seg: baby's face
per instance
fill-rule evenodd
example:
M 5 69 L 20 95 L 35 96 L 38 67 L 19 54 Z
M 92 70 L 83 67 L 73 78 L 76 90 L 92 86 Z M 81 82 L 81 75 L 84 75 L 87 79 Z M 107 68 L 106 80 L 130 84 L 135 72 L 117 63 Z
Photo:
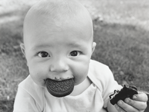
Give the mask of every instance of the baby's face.
M 75 83 L 76 85 L 82 82 L 86 77 L 88 73 L 88 70 L 91 56 L 95 45 L 92 41 L 92 26 L 89 24 L 85 24 L 83 25 L 79 23 L 73 23 L 69 22 L 69 24 L 61 23 L 61 25 L 52 25 L 47 20 L 45 24 L 44 22 L 45 22 L 42 17 L 41 18 L 31 19 L 27 24 L 24 32 L 24 36 L 25 54 L 27 61 L 27 66 L 28 64 L 30 74 L 33 80 L 38 84 L 43 86 L 44 84 L 44 80 L 48 78 L 53 79 L 65 79 L 73 77 L 75 78 Z

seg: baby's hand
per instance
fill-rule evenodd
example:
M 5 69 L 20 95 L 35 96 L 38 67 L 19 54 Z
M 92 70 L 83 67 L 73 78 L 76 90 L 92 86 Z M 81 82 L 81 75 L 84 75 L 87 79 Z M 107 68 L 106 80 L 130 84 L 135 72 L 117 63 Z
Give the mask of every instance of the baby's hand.
M 144 112 L 144 110 L 145 110 L 147 106 L 147 102 L 148 98 L 146 94 L 144 93 L 138 92 L 138 94 L 134 95 L 133 98 L 134 99 L 126 98 L 125 101 L 120 100 L 119 102 L 118 100 L 118 102 L 115 106 L 118 111 L 119 112 Z

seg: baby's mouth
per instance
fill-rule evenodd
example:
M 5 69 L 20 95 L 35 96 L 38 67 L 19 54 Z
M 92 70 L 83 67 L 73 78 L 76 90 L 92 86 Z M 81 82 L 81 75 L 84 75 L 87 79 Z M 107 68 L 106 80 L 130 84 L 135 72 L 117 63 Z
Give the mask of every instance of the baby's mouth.
M 58 80 L 51 79 L 49 78 L 45 79 L 45 84 L 47 88 L 48 92 L 54 96 L 59 97 L 63 97 L 70 94 L 73 90 L 74 88 L 74 84 L 75 80 L 74 82 L 74 76 L 73 78 Z

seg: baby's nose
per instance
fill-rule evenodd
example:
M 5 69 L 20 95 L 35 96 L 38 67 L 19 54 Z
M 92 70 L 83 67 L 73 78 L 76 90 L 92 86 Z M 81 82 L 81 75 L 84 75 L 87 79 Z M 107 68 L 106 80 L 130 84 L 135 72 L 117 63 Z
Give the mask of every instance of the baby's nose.
M 51 72 L 66 72 L 69 68 L 65 61 L 59 60 L 57 60 L 51 64 L 50 69 Z

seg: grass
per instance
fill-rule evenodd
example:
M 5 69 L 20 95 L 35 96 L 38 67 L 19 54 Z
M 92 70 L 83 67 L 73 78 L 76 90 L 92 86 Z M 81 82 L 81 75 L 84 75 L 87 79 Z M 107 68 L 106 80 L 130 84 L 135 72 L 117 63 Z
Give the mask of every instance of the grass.
M 143 20 L 147 21 L 148 17 L 143 16 L 142 13 L 138 14 L 138 9 L 141 9 L 140 12 L 146 12 L 147 8 L 143 7 L 149 5 L 145 2 L 146 0 L 141 1 L 135 0 L 127 1 L 129 0 L 112 0 L 109 3 L 108 0 L 101 0 L 101 2 L 104 7 L 100 6 L 96 6 L 96 1 L 95 6 L 99 8 L 103 15 L 104 21 L 97 20 L 99 19 L 94 19 L 94 39 L 97 44 L 97 46 L 92 58 L 108 65 L 114 74 L 115 78 L 119 84 L 130 84 L 135 85 L 141 90 L 149 91 L 149 59 L 149 33 L 148 29 L 144 29 L 141 25 L 141 27 L 135 24 L 129 24 L 134 20 L 127 21 L 129 16 L 132 15 L 139 20 Z M 18 83 L 22 81 L 28 74 L 28 70 L 26 64 L 25 59 L 21 52 L 19 45 L 22 40 L 22 23 L 25 11 L 22 13 L 18 12 L 14 11 L 0 15 L 1 18 L 7 16 L 7 17 L 15 15 L 21 15 L 21 19 L 14 21 L 10 21 L 0 25 L 0 112 L 12 112 L 14 100 L 16 93 Z M 117 17 L 123 21 L 120 23 L 114 21 L 114 20 L 118 21 Z M 122 1 L 126 6 L 120 5 Z M 131 9 L 132 5 L 135 8 Z M 108 6 L 108 9 L 104 8 Z M 111 19 L 110 21 L 107 19 Z
M 148 31 L 137 26 L 129 25 L 125 24 L 107 23 L 98 21 L 94 21 L 94 34 L 95 40 L 97 43 L 97 45 L 93 58 L 108 65 L 110 67 L 114 74 L 116 79 L 120 84 L 124 84 L 126 83 L 130 84 L 135 85 L 139 88 L 144 90 L 149 91 L 149 81 L 148 83 L 149 77 L 148 78 L 149 68 L 149 58 L 148 60 L 149 54 L 149 39 L 148 37 L 149 33 Z
M 17 85 L 28 75 L 28 71 L 27 69 L 25 60 L 21 52 L 19 45 L 22 40 L 22 32 L 21 34 L 22 28 L 22 21 L 12 21 L 14 22 L 10 22 L 3 24 L 0 25 L 0 112 L 12 112 L 13 104 L 17 89 Z

